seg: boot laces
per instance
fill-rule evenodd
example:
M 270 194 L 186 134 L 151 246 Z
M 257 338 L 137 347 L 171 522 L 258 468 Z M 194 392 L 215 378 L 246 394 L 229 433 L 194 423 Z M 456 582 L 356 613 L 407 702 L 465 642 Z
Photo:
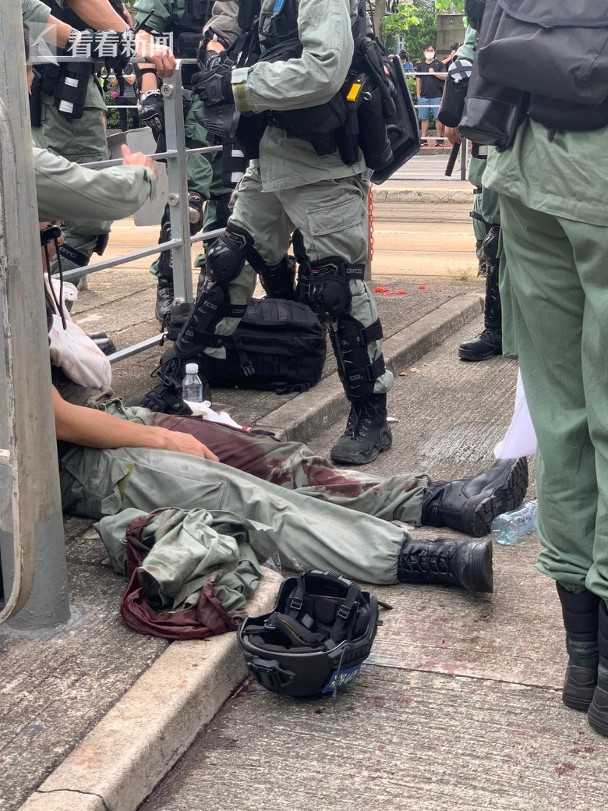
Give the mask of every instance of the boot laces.
M 442 575 L 448 575 L 451 571 L 451 563 L 456 551 L 456 544 L 449 544 L 433 542 L 427 545 L 421 546 L 417 545 L 412 550 L 408 552 L 406 547 L 407 560 L 408 568 L 417 573 L 423 574 L 432 573 Z

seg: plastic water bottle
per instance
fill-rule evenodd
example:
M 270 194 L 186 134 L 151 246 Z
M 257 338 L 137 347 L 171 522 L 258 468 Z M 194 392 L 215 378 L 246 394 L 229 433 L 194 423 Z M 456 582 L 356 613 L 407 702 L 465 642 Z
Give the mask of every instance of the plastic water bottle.
M 527 502 L 515 511 L 497 516 L 492 524 L 492 532 L 496 542 L 502 545 L 515 545 L 526 535 L 535 531 L 537 524 L 537 500 Z
M 185 369 L 185 374 L 182 385 L 182 398 L 194 415 L 200 413 L 204 407 L 204 394 L 203 385 L 200 377 L 198 364 L 194 363 L 187 363 Z

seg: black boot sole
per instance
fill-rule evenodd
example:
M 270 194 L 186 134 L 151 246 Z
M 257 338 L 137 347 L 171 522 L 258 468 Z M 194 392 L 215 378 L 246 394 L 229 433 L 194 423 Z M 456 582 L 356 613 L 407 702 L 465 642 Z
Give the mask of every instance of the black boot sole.
M 524 498 L 528 488 L 528 467 L 526 458 L 522 458 L 514 462 L 509 474 L 503 483 L 484 498 L 482 493 L 479 500 L 469 506 L 464 515 L 462 531 L 473 537 L 482 537 L 489 534 L 493 520 L 496 516 L 515 509 L 522 504 Z
M 470 542 L 466 551 L 469 555 L 469 560 L 462 578 L 462 587 L 469 591 L 479 593 L 492 593 L 494 589 L 493 584 L 493 549 L 492 542 L 490 540 L 483 542 Z
M 593 669 L 577 666 L 569 665 L 567 669 L 566 677 L 561 699 L 566 707 L 581 712 L 588 712 L 593 699 L 597 682 L 597 667 Z
M 376 460 L 381 453 L 392 448 L 392 435 L 390 431 L 385 431 L 382 435 L 381 440 L 379 445 L 375 445 L 368 455 L 364 458 L 352 456 L 346 453 L 341 455 L 333 449 L 330 452 L 331 461 L 339 465 L 359 466 L 369 464 Z
M 608 691 L 598 687 L 596 690 L 587 714 L 589 724 L 593 730 L 604 737 L 608 737 Z
M 489 360 L 502 355 L 502 348 L 496 348 L 494 349 L 489 349 L 482 353 L 460 349 L 458 353 L 459 359 L 464 362 L 477 362 Z

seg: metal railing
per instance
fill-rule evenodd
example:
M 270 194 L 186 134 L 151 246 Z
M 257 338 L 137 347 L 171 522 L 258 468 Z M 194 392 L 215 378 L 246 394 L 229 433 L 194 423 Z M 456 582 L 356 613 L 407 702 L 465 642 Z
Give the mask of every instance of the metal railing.
M 148 157 L 166 162 L 169 185 L 168 199 L 171 227 L 171 240 L 116 257 L 71 270 L 64 274 L 64 280 L 78 279 L 85 269 L 87 275 L 112 268 L 168 250 L 172 252 L 173 281 L 176 302 L 193 302 L 191 245 L 219 236 L 224 229 L 198 233 L 191 237 L 186 165 L 187 155 L 216 153 L 222 151 L 222 146 L 186 148 L 181 69 L 184 65 L 197 65 L 194 59 L 177 60 L 176 70 L 170 78 L 164 80 L 161 89 L 164 106 L 166 148 L 164 152 L 152 154 Z M 125 347 L 110 356 L 111 363 L 115 363 L 158 345 L 164 337 L 161 333 L 136 344 Z M 98 169 L 121 165 L 122 161 L 118 159 L 82 164 L 88 167 Z

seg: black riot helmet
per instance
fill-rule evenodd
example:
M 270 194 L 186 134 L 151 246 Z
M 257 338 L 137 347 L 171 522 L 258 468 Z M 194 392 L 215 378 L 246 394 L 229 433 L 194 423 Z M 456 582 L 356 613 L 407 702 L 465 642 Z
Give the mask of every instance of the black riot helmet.
M 485 9 L 485 0 L 465 0 L 465 13 L 469 25 L 473 28 L 478 31 L 480 30 L 484 11 Z
M 337 690 L 350 683 L 359 671 L 362 663 L 369 655 L 378 625 L 378 604 L 375 597 L 347 579 L 328 572 L 312 570 L 298 577 L 290 577 L 282 585 L 275 608 L 271 613 L 247 619 L 240 629 L 239 638 L 249 670 L 263 687 L 273 692 L 300 698 L 309 698 L 335 694 Z

